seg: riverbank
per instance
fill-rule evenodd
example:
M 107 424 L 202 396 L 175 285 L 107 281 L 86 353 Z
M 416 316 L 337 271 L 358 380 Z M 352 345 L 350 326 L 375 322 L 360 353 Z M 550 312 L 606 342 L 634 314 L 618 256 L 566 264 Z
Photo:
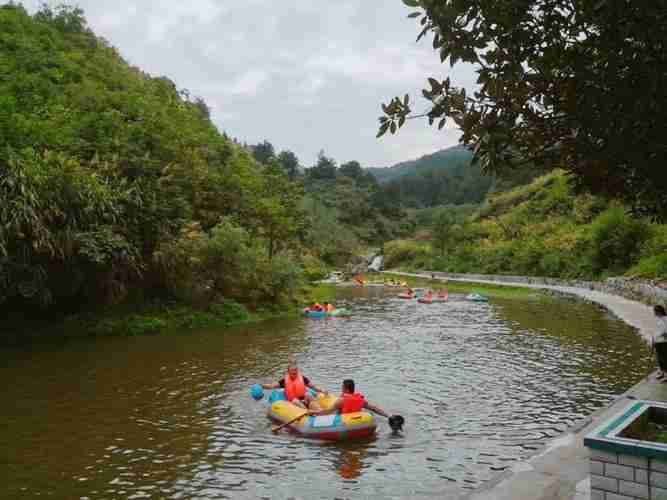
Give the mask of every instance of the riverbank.
M 245 306 L 232 300 L 213 303 L 205 308 L 195 308 L 187 304 L 174 301 L 155 301 L 120 305 L 58 318 L 51 321 L 19 315 L 0 324 L 0 346 L 8 346 L 47 341 L 64 341 L 78 338 L 169 334 L 169 333 L 208 329 L 224 329 L 246 324 L 256 323 L 272 319 L 298 317 L 301 313 L 302 309 L 313 301 L 332 302 L 335 295 L 335 286 L 321 284 L 302 288 L 292 304 L 266 305 L 250 310 Z
M 509 471 L 500 475 L 466 497 L 469 500 L 585 500 L 590 499 L 589 462 L 589 452 L 583 445 L 583 437 L 607 418 L 621 409 L 632 399 L 667 400 L 667 385 L 656 382 L 650 375 L 620 396 L 607 407 L 590 415 L 529 459 L 517 464 Z M 386 274 L 439 281 L 481 284 L 549 290 L 556 293 L 571 295 L 599 304 L 636 329 L 645 340 L 650 340 L 656 327 L 655 319 L 651 307 L 641 302 L 593 289 L 536 282 L 539 278 L 508 277 L 506 282 L 501 281 L 503 277 L 476 275 L 455 275 L 429 272 L 415 273 L 392 272 Z
M 419 276 L 398 272 L 388 271 L 383 273 L 387 278 L 405 282 L 409 287 L 414 288 L 424 287 L 425 285 L 434 289 L 447 288 L 448 291 L 456 293 L 477 293 L 490 296 L 512 298 L 512 297 L 532 295 L 535 294 L 535 289 L 523 286 L 519 284 L 515 285 L 501 285 L 489 282 L 485 283 L 473 283 L 465 281 L 447 281 L 446 286 L 444 286 L 443 280 L 437 278 L 432 280 L 430 276 Z M 372 286 L 375 284 L 371 282 L 368 286 Z

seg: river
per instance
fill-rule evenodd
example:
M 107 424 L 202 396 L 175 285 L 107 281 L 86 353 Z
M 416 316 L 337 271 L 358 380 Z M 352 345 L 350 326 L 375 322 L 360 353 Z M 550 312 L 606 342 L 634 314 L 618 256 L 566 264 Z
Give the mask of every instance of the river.
M 86 340 L 2 351 L 0 373 L 3 384 L 0 442 L 4 481 L 0 485 L 0 498 L 112 499 L 167 498 L 458 498 L 534 452 L 578 420 L 605 404 L 649 373 L 654 365 L 647 347 L 634 330 L 599 307 L 573 300 L 538 294 L 513 297 L 493 297 L 489 303 L 468 302 L 462 294 L 451 294 L 449 303 L 424 305 L 396 298 L 397 291 L 369 288 L 340 290 L 338 303 L 353 310 L 353 318 L 277 320 L 226 330 L 139 337 Z M 325 443 L 311 441 L 283 432 L 273 436 L 264 401 L 252 401 L 248 390 L 253 383 L 274 381 L 282 376 L 289 355 L 297 357 L 304 373 L 318 385 L 338 392 L 342 378 L 352 377 L 371 402 L 406 418 L 405 433 L 393 436 L 383 420 L 374 439 L 355 443 Z

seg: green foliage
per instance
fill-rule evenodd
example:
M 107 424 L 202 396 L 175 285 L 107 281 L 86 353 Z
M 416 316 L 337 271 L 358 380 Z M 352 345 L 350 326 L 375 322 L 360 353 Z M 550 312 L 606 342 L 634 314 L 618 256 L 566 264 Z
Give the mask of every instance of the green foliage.
M 306 238 L 306 245 L 314 250 L 325 263 L 332 265 L 343 265 L 356 253 L 361 244 L 359 239 L 349 227 L 342 224 L 338 218 L 338 210 L 334 207 L 325 205 L 318 196 L 309 195 L 304 199 L 304 210 L 307 215 Z
M 307 255 L 302 258 L 303 271 L 305 279 L 310 282 L 321 280 L 326 278 L 329 274 L 329 269 L 323 261 L 312 255 Z
M 187 302 L 198 304 L 212 302 L 221 296 L 254 303 L 266 300 L 278 303 L 284 295 L 291 296 L 295 288 L 300 284 L 301 268 L 286 256 L 275 256 L 271 258 L 267 251 L 265 243 L 261 238 L 253 238 L 247 230 L 226 217 L 209 232 L 203 232 L 198 225 L 194 224 L 185 227 L 179 238 L 163 244 L 155 255 L 156 260 L 163 269 L 172 294 Z
M 380 244 L 387 239 L 399 234 L 403 212 L 394 200 L 377 198 L 380 191 L 376 180 L 372 175 L 362 169 L 357 161 L 348 162 L 335 169 L 335 161 L 321 153 L 317 166 L 308 170 L 304 183 L 307 195 L 303 207 L 306 214 L 305 241 L 306 245 L 315 251 L 316 255 L 330 265 L 345 265 L 361 246 Z
M 195 309 L 186 306 L 160 303 L 150 303 L 134 305 L 135 312 L 124 312 L 115 308 L 91 313 L 68 316 L 60 327 L 64 336 L 78 336 L 82 334 L 100 336 L 129 336 L 164 333 L 172 331 L 177 331 L 212 328 L 222 328 L 245 323 L 253 319 L 244 306 L 230 299 L 213 303 L 205 310 Z
M 307 175 L 310 180 L 319 180 L 330 181 L 336 179 L 337 167 L 335 160 L 325 155 L 324 151 L 319 151 L 318 158 L 316 165 L 309 169 L 307 169 Z
M 467 210 L 465 208 L 461 209 L 458 207 L 451 206 L 442 208 L 434 215 L 431 223 L 433 232 L 434 246 L 439 251 L 440 255 L 444 255 L 452 242 L 460 239 L 460 234 L 463 230 L 463 225 L 465 222 Z
M 53 312 L 93 309 L 97 304 L 122 302 L 130 290 L 145 291 L 149 297 L 178 297 L 184 301 L 211 303 L 228 296 L 246 302 L 283 300 L 300 279 L 299 257 L 304 236 L 304 215 L 300 210 L 303 188 L 289 179 L 295 156 L 280 155 L 287 165 L 279 163 L 268 141 L 252 151 L 263 154 L 261 166 L 249 152 L 231 141 L 212 124 L 206 103 L 164 77 L 154 78 L 127 64 L 113 47 L 90 31 L 80 8 L 44 6 L 32 17 L 23 8 L 9 4 L 0 8 L 0 306 L 11 310 L 49 304 Z
M 229 325 L 243 323 L 249 319 L 249 315 L 247 309 L 242 305 L 232 300 L 228 299 L 220 303 L 211 304 L 209 307 L 210 312 L 218 318 L 223 320 L 229 324 Z
M 442 62 L 471 64 L 476 68 L 477 86 L 474 93 L 455 87 L 449 79 L 430 78 L 421 95 L 433 104 L 426 114 L 431 125 L 437 123 L 440 129 L 451 120 L 463 131 L 462 142 L 474 148 L 476 158 L 487 172 L 498 172 L 528 163 L 565 168 L 572 174 L 575 184 L 592 192 L 622 199 L 637 212 L 650 214 L 663 219 L 667 216 L 667 178 L 664 174 L 666 134 L 654 124 L 662 122 L 667 112 L 664 90 L 667 85 L 667 54 L 663 42 L 667 37 L 667 11 L 664 2 L 636 3 L 608 0 L 598 2 L 486 0 L 455 1 L 427 0 L 404 0 L 405 4 L 418 9 L 414 16 L 419 17 L 419 39 L 432 34 L 432 45 Z M 398 130 L 412 113 L 409 94 L 382 105 L 378 136 Z
M 650 256 L 641 258 L 639 262 L 630 269 L 627 273 L 630 276 L 653 279 L 658 278 L 665 278 L 667 275 L 667 253 L 662 253 L 664 254 Z
M 303 305 L 309 306 L 314 302 L 322 303 L 327 302 L 334 303 L 337 295 L 337 289 L 336 285 L 330 284 L 318 284 L 315 286 L 306 286 L 299 291 L 298 302 Z
M 649 225 L 649 234 L 642 248 L 642 258 L 654 256 L 655 255 L 667 254 L 667 225 L 663 224 L 654 224 Z
M 472 153 L 467 148 L 459 146 L 454 146 L 423 156 L 418 159 L 399 163 L 390 167 L 384 168 L 371 168 L 365 169 L 376 177 L 380 183 L 386 183 L 402 178 L 400 177 L 417 175 L 425 171 L 440 169 L 447 169 L 451 165 L 465 164 L 469 165 L 472 158 Z
M 390 268 L 395 267 L 401 263 L 410 262 L 416 267 L 421 267 L 419 266 L 432 256 L 432 252 L 429 245 L 409 240 L 395 240 L 385 244 L 384 249 L 385 267 Z
M 373 200 L 374 206 L 389 215 L 393 207 L 399 211 L 401 207 L 413 207 L 417 208 L 451 204 L 479 203 L 493 185 L 495 181 L 493 177 L 484 175 L 478 166 L 470 164 L 472 153 L 465 148 L 452 147 L 412 161 L 404 162 L 388 168 L 374 168 L 368 169 L 380 182 L 379 189 Z
M 93 335 L 100 336 L 131 336 L 162 333 L 168 326 L 168 321 L 164 319 L 151 314 L 134 314 L 121 318 L 107 318 L 95 321 L 90 318 L 73 316 L 68 318 L 64 323 L 64 328 L 68 331 L 75 332 L 84 328 L 90 331 Z
M 649 230 L 647 225 L 644 221 L 635 219 L 629 215 L 623 207 L 614 205 L 598 216 L 593 222 L 591 226 L 592 258 L 595 271 L 601 272 L 605 271 L 615 273 L 622 272 L 629 268 L 636 260 L 640 253 L 640 249 L 647 238 Z
M 253 201 L 250 205 L 251 211 L 249 215 L 254 224 L 251 225 L 253 236 L 260 236 L 266 240 L 269 259 L 273 258 L 276 253 L 289 249 L 290 244 L 294 244 L 297 238 L 303 235 L 305 223 L 305 214 L 300 206 L 303 193 L 301 186 L 290 181 L 286 173 L 276 161 L 271 161 L 263 173 L 262 181 L 258 187 L 256 195 Z
M 275 151 L 273 145 L 269 142 L 265 140 L 264 142 L 258 144 L 251 147 L 251 149 L 253 156 L 259 163 L 266 164 L 271 160 L 276 158 Z
M 132 317 L 128 322 L 127 335 L 133 336 L 138 335 L 153 334 L 158 333 L 166 327 L 167 325 L 166 321 L 158 318 L 154 318 Z
M 0 256 L 4 261 L 3 267 L 7 276 L 7 285 L 0 288 L 0 300 L 19 297 L 45 304 L 51 303 L 57 295 L 81 292 L 93 286 L 103 288 L 113 286 L 108 277 L 111 271 L 129 276 L 138 273 L 140 266 L 137 249 L 128 241 L 127 226 L 121 228 L 121 222 L 130 223 L 128 209 L 137 205 L 140 200 L 131 185 L 119 179 L 116 167 L 108 164 L 96 164 L 85 166 L 63 154 L 49 152 L 41 154 L 27 148 L 20 152 L 10 152 L 0 177 L 0 212 Z M 71 266 L 85 267 L 88 271 L 86 279 L 68 283 L 74 287 L 67 292 L 55 282 Z
M 299 161 L 296 155 L 291 151 L 286 150 L 281 152 L 278 156 L 278 160 L 280 164 L 287 174 L 290 180 L 295 180 L 299 173 L 300 166 Z
M 431 228 L 434 256 L 428 257 L 429 241 L 398 240 L 385 244 L 388 266 L 467 273 L 512 274 L 592 279 L 614 274 L 627 274 L 655 278 L 666 277 L 667 226 L 648 222 L 630 215 L 622 206 L 612 205 L 589 194 L 577 194 L 562 172 L 554 172 L 535 180 L 532 184 L 516 188 L 508 192 L 494 194 L 472 215 L 470 209 L 457 213 L 455 206 L 417 212 L 418 231 L 426 227 Z

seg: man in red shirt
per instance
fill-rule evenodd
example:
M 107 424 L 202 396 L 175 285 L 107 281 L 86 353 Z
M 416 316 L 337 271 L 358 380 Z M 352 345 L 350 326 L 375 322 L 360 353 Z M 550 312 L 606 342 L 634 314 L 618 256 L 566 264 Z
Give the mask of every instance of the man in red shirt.
M 313 410 L 309 411 L 309 415 L 325 415 L 339 412 L 343 414 L 346 413 L 352 413 L 361 411 L 362 409 L 366 409 L 385 417 L 391 417 L 384 410 L 366 401 L 363 395 L 355 392 L 355 382 L 351 379 L 345 379 L 342 385 L 342 395 L 336 400 L 331 408 L 324 410 Z

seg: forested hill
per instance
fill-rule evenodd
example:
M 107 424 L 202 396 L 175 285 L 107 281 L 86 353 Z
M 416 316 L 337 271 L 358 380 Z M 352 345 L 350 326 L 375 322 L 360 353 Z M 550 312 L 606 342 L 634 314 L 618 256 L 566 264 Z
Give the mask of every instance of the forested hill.
M 565 278 L 596 279 L 623 274 L 661 280 L 667 279 L 667 226 L 644 218 L 633 216 L 620 203 L 589 194 L 577 192 L 571 177 L 559 169 L 538 178 L 531 183 L 491 195 L 481 205 L 460 207 L 450 206 L 421 211 L 413 237 L 395 240 L 384 245 L 387 266 L 396 268 L 436 270 L 449 272 L 545 276 Z
M 418 159 L 402 162 L 387 168 L 367 168 L 366 170 L 374 175 L 380 183 L 385 183 L 407 175 L 414 175 L 428 170 L 441 169 L 449 169 L 459 165 L 469 165 L 472 158 L 472 154 L 467 148 L 460 146 L 454 146 L 422 157 Z
M 448 204 L 480 203 L 494 184 L 494 178 L 483 173 L 478 165 L 471 163 L 472 153 L 464 147 L 456 146 L 411 161 L 403 162 L 388 168 L 372 168 L 366 169 L 377 178 L 385 195 L 394 202 L 405 207 L 422 208 Z
M 127 64 L 110 44 L 89 30 L 81 9 L 44 6 L 32 16 L 22 6 L 12 3 L 0 6 L 0 314 L 43 306 L 59 312 L 76 312 L 88 306 L 118 302 L 128 297 L 166 296 L 203 307 L 212 302 L 234 300 L 253 304 L 276 301 L 292 292 L 300 276 L 300 242 L 308 225 L 300 207 L 301 191 L 275 162 L 261 167 L 248 152 L 220 133 L 210 120 L 206 103 L 180 90 L 167 78 L 154 78 Z
M 549 168 L 528 164 L 503 172 L 501 177 L 483 172 L 479 164 L 472 163 L 472 154 L 469 149 L 461 146 L 455 146 L 412 161 L 403 162 L 388 168 L 369 168 L 365 170 L 374 175 L 380 184 L 384 196 L 395 203 L 408 208 L 428 208 L 443 205 L 479 204 L 491 193 L 506 191 L 514 187 L 527 184 L 537 177 L 549 171 Z

